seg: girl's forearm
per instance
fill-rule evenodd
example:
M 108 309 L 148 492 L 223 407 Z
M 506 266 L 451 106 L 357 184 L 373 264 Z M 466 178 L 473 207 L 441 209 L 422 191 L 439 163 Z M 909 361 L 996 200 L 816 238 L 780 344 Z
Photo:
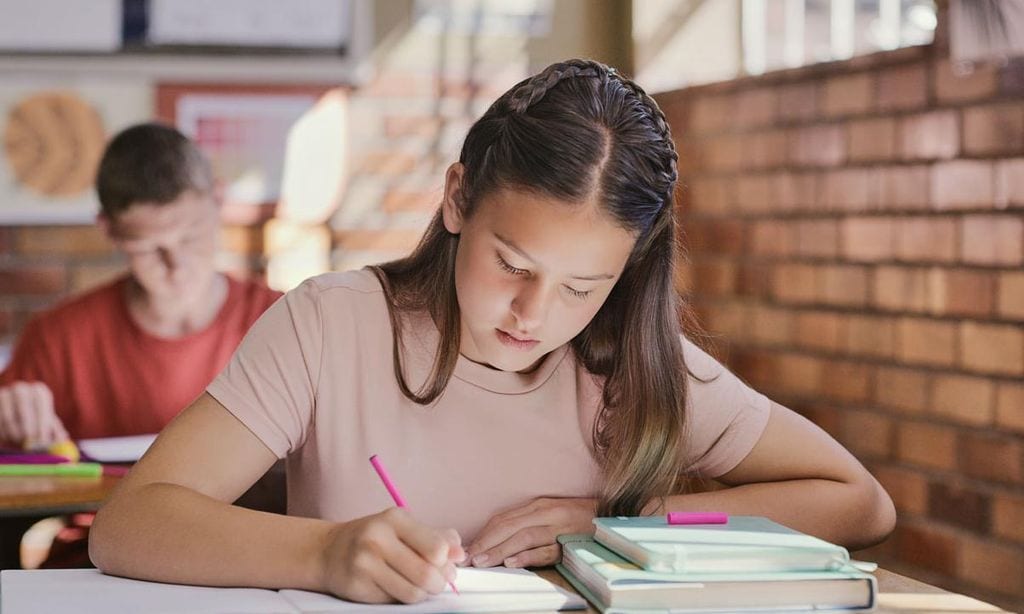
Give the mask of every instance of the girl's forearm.
M 121 493 L 99 512 L 90 532 L 90 555 L 94 564 L 106 573 L 165 582 L 217 586 L 236 586 L 322 590 L 322 553 L 333 524 L 322 520 L 285 516 L 236 507 L 180 486 L 166 483 L 150 483 L 130 493 Z
M 879 542 L 889 534 L 895 520 L 895 512 L 889 499 L 875 482 L 854 484 L 822 479 L 801 479 L 786 481 L 748 484 L 707 492 L 671 496 L 652 503 L 647 511 L 658 514 L 670 510 L 719 511 L 737 515 L 753 515 L 764 516 L 792 528 L 853 549 L 863 548 Z

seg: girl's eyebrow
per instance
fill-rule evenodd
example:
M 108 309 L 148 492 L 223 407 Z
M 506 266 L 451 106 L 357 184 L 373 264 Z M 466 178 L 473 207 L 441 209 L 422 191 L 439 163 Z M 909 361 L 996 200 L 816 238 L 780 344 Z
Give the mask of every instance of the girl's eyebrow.
M 510 240 L 495 232 L 494 236 L 505 245 L 532 263 L 536 264 L 536 261 L 523 250 Z M 570 276 L 572 279 L 586 281 L 595 281 L 613 279 L 615 275 L 609 274 L 596 274 L 598 275 L 578 276 Z

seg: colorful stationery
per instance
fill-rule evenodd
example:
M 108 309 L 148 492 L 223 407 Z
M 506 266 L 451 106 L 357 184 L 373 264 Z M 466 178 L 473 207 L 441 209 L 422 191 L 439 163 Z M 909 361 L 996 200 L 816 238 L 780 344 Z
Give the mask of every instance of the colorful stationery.
M 0 464 L 0 477 L 48 476 L 67 477 L 84 477 L 93 478 L 100 477 L 103 473 L 103 466 L 97 463 L 64 463 L 62 464 Z

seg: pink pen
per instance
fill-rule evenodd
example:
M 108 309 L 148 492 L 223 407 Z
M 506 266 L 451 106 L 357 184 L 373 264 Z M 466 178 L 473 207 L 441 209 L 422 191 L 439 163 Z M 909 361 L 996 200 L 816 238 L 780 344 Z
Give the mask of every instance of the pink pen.
M 718 524 L 726 524 L 728 521 L 728 515 L 720 512 L 669 512 L 667 516 L 667 524 L 672 525 Z
M 376 454 L 368 458 L 381 480 L 397 507 L 406 508 L 405 502 L 398 490 L 390 478 L 387 472 Z M 447 583 L 458 596 L 460 594 L 453 581 Z

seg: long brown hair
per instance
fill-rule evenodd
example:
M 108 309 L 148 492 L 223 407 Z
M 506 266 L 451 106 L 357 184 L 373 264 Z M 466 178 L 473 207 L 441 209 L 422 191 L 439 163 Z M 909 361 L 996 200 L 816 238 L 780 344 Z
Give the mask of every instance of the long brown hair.
M 674 285 L 676 226 L 673 214 L 677 156 L 663 112 L 639 86 L 597 61 L 571 60 L 553 65 L 505 92 L 469 130 L 459 160 L 465 166 L 458 205 L 464 220 L 470 218 L 482 197 L 498 187 L 529 190 L 572 203 L 581 203 L 596 191 L 603 211 L 638 238 L 619 280 L 595 317 L 570 344 L 580 362 L 590 372 L 604 379 L 602 404 L 592 434 L 605 477 L 599 515 L 636 515 L 650 499 L 672 493 L 681 484 L 687 371 L 680 341 L 681 306 Z M 460 348 L 460 314 L 455 291 L 454 265 L 459 236 L 448 232 L 438 210 L 415 250 L 408 257 L 373 267 L 386 293 L 394 336 L 394 366 L 404 396 L 420 404 L 430 404 L 443 393 L 453 373 Z M 430 376 L 416 392 L 410 388 L 404 372 L 401 312 L 428 311 L 441 333 Z

